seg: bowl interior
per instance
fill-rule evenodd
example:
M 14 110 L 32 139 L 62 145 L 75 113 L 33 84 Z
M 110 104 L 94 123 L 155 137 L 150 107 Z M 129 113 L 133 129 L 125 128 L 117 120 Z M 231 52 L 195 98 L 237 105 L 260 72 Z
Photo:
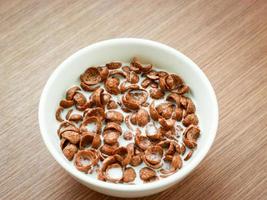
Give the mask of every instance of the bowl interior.
M 62 167 L 78 179 L 84 182 L 100 187 L 118 190 L 143 190 L 160 187 L 172 183 L 179 181 L 195 168 L 204 157 L 208 151 L 215 137 L 218 123 L 218 110 L 216 98 L 213 90 L 208 80 L 202 71 L 189 59 L 177 51 L 165 45 L 155 42 L 139 39 L 113 39 L 94 44 L 79 51 L 63 62 L 54 72 L 49 79 L 42 94 L 39 107 L 39 119 L 42 136 L 50 152 Z M 150 63 L 159 68 L 167 71 L 176 73 L 182 77 L 186 84 L 190 86 L 193 100 L 196 104 L 197 112 L 200 121 L 201 135 L 198 141 L 198 147 L 193 156 L 181 170 L 169 177 L 155 182 L 142 185 L 121 185 L 117 188 L 115 184 L 102 182 L 90 177 L 83 173 L 78 171 L 64 156 L 59 146 L 59 140 L 56 131 L 58 127 L 58 123 L 55 119 L 55 110 L 57 109 L 59 101 L 64 97 L 66 89 L 79 82 L 79 75 L 90 66 L 96 66 L 113 60 L 117 60 L 125 62 L 129 62 L 133 56 L 137 56 L 144 63 Z

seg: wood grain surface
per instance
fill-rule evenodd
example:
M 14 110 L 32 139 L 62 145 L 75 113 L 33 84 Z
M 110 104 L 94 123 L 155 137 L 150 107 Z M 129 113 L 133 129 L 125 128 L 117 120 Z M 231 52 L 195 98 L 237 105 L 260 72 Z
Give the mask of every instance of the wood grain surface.
M 110 38 L 127 37 L 137 37 L 155 40 L 171 46 L 181 51 L 194 60 L 206 74 L 215 88 L 220 108 L 220 120 L 218 133 L 214 144 L 208 155 L 195 171 L 178 184 L 162 193 L 144 198 L 148 200 L 174 199 L 267 199 L 267 184 L 266 180 L 267 166 L 267 8 L 267 0 L 196 0 L 174 1 L 144 0 L 130 1 L 109 0 L 103 1 L 39 0 L 0 0 L 0 144 L 0 199 L 95 199 L 116 199 L 95 192 L 75 181 L 60 167 L 48 152 L 40 136 L 37 114 L 40 94 L 49 76 L 62 61 L 81 48 L 95 42 Z

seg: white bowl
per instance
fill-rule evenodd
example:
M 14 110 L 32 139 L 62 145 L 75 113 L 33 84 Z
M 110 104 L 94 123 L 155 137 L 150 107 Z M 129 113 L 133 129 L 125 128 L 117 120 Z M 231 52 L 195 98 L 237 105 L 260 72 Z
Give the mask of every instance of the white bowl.
M 213 142 L 216 134 L 218 123 L 218 107 L 216 97 L 213 89 L 208 79 L 196 64 L 187 57 L 178 51 L 170 47 L 160 43 L 142 39 L 125 38 L 121 39 L 112 39 L 96 43 L 80 50 L 65 60 L 53 73 L 48 80 L 42 93 L 39 105 L 39 121 L 42 137 L 49 151 L 59 164 L 71 175 L 77 180 L 91 189 L 108 195 L 120 197 L 139 197 L 154 194 L 162 191 L 177 183 L 187 176 L 202 160 L 205 157 Z M 87 68 L 91 66 L 102 64 L 115 60 L 129 62 L 133 56 L 137 56 L 143 63 L 150 63 L 169 72 L 173 72 L 179 74 L 190 87 L 192 92 L 193 99 L 196 104 L 197 112 L 200 122 L 201 136 L 198 140 L 198 147 L 189 161 L 176 173 L 164 179 L 150 183 L 137 185 L 126 185 L 103 182 L 89 176 L 77 170 L 64 156 L 59 146 L 59 140 L 56 131 L 59 123 L 55 120 L 55 111 L 59 102 L 64 96 L 66 89 L 73 85 L 77 81 L 80 74 Z

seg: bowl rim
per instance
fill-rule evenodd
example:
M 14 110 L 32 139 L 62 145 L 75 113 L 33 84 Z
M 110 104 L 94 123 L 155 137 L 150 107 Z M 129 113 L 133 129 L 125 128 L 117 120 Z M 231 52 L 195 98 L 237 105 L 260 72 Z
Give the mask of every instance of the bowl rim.
M 114 39 L 110 39 L 94 43 L 77 51 L 62 62 L 53 72 L 46 83 L 41 95 L 39 105 L 38 115 L 40 131 L 44 142 L 46 146 L 50 153 L 53 157 L 60 165 L 60 166 L 74 177 L 83 182 L 94 186 L 94 187 L 111 190 L 118 191 L 126 191 L 131 192 L 152 190 L 174 184 L 184 178 L 197 167 L 207 154 L 213 143 L 217 132 L 218 127 L 219 115 L 217 99 L 213 88 L 210 82 L 202 70 L 189 58 L 179 51 L 173 48 L 162 43 L 150 40 L 137 38 L 118 38 Z M 159 48 L 170 53 L 174 54 L 177 58 L 181 59 L 189 65 L 191 65 L 193 69 L 198 75 L 204 83 L 209 91 L 212 100 L 211 105 L 212 103 L 215 115 L 214 122 L 210 131 L 211 136 L 209 141 L 202 147 L 202 151 L 186 166 L 181 171 L 180 173 L 176 173 L 164 179 L 157 181 L 145 184 L 131 185 L 121 184 L 117 184 L 106 182 L 101 181 L 90 177 L 77 170 L 73 170 L 70 165 L 62 162 L 62 156 L 58 154 L 54 153 L 54 148 L 47 135 L 48 134 L 45 125 L 45 118 L 43 114 L 45 111 L 45 98 L 51 86 L 53 81 L 64 67 L 68 63 L 73 60 L 78 56 L 87 52 L 89 49 L 98 48 L 102 46 L 117 44 L 122 44 L 124 43 L 135 44 L 137 43 L 150 46 L 153 48 Z

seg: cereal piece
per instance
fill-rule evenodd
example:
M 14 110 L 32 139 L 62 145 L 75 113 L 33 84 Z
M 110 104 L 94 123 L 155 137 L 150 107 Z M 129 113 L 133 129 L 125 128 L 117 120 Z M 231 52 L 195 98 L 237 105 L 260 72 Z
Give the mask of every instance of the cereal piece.
M 92 93 L 91 97 L 90 97 L 93 103 L 98 107 L 102 107 L 106 104 L 105 103 L 103 100 L 103 94 L 104 90 L 103 88 L 99 88 L 97 89 Z
M 189 151 L 185 158 L 184 159 L 185 161 L 189 160 L 192 156 L 193 155 L 193 151 Z
M 159 99 L 163 98 L 165 93 L 161 90 L 157 88 L 153 88 L 151 89 L 150 90 L 150 97 L 154 99 Z
M 131 160 L 132 156 L 134 153 L 131 147 L 126 147 L 120 146 L 122 147 L 118 147 L 113 153 L 116 158 L 122 165 L 123 166 L 125 166 L 129 164 Z
M 125 169 L 123 173 L 123 182 L 127 183 L 132 182 L 134 181 L 136 177 L 136 173 L 134 169 L 132 167 L 129 167 L 125 168 Z
M 124 72 L 130 72 L 130 67 L 128 66 L 123 66 L 122 69 Z
M 136 145 L 142 149 L 142 150 L 146 150 L 151 144 L 151 143 L 148 137 L 147 137 L 143 135 L 141 135 L 141 133 L 139 129 L 138 128 L 135 136 L 135 141 Z
M 63 149 L 63 153 L 66 158 L 71 161 L 73 158 L 75 154 L 78 150 L 79 149 L 75 146 L 77 145 L 69 144 Z
M 80 85 L 83 90 L 87 91 L 91 92 L 89 91 L 94 91 L 100 87 L 100 85 L 96 85 L 94 86 L 88 85 L 83 82 L 81 82 Z
M 101 139 L 99 134 L 88 132 L 84 132 L 81 136 L 79 145 L 80 149 L 83 149 L 89 146 L 96 149 L 101 145 Z
M 133 136 L 133 133 L 130 131 L 126 131 L 125 133 L 124 131 L 123 138 L 126 140 L 132 140 Z
M 186 116 L 182 121 L 183 125 L 187 127 L 190 125 L 197 125 L 198 123 L 198 119 L 196 115 L 194 114 L 190 114 Z
M 108 155 L 113 155 L 115 150 L 117 149 L 119 145 L 118 142 L 112 145 L 105 144 L 100 147 L 100 151 L 105 154 Z
M 80 106 L 81 106 L 85 105 L 87 101 L 86 98 L 82 93 L 76 92 L 76 93 L 73 98 L 75 105 Z
M 78 122 L 82 120 L 83 116 L 79 114 L 73 114 L 67 119 L 70 121 Z
M 131 121 L 132 123 L 141 127 L 144 127 L 150 120 L 149 114 L 148 113 L 145 109 L 141 108 L 142 109 L 139 109 L 137 113 L 134 113 L 131 117 Z
M 64 108 L 68 108 L 73 106 L 74 105 L 74 101 L 72 100 L 64 100 L 66 99 L 60 101 L 60 106 Z
M 138 110 L 143 103 L 145 103 L 148 97 L 147 91 L 142 89 L 137 90 L 131 89 L 122 97 L 122 101 L 125 106 L 130 109 L 134 110 Z
M 133 130 L 133 129 L 130 123 L 130 119 L 131 115 L 127 115 L 125 118 L 125 122 L 128 129 Z
M 106 131 L 105 130 L 104 135 L 103 139 L 104 137 L 104 142 L 107 144 L 111 145 L 116 144 L 120 135 L 121 134 L 117 131 Z
M 161 168 L 160 173 L 166 176 L 168 176 L 174 173 L 179 169 L 182 167 L 182 161 L 180 155 L 176 153 L 172 156 L 165 157 L 165 161 L 171 161 L 170 166 L 170 168 L 168 169 L 162 169 Z
M 75 124 L 74 124 L 71 122 L 67 121 L 63 121 L 60 125 L 57 131 L 57 133 L 59 136 L 60 138 L 62 134 L 62 133 L 66 131 L 74 131 L 79 133 L 79 128 L 76 127 Z
M 114 122 L 120 124 L 124 121 L 124 116 L 122 115 L 123 114 L 117 111 L 108 111 L 106 114 L 106 121 L 109 122 Z
M 168 130 L 173 129 L 175 124 L 175 120 L 171 119 L 166 120 L 165 118 L 161 117 L 160 117 L 158 121 L 159 121 L 160 125 L 166 130 Z
M 110 63 L 105 64 L 107 65 L 105 66 L 109 69 L 117 69 L 121 67 L 122 65 L 122 63 L 120 62 L 114 61 Z
M 90 86 L 98 84 L 101 80 L 101 77 L 99 71 L 96 67 L 91 67 L 87 69 L 80 77 L 81 82 L 85 83 L 86 85 Z
M 139 77 L 134 71 L 130 71 L 132 72 L 129 72 L 128 76 L 126 77 L 128 82 L 132 83 L 130 84 L 135 84 L 139 82 Z
M 177 107 L 176 107 L 172 116 L 172 119 L 179 121 L 181 121 L 183 116 L 183 110 L 181 108 Z
M 154 169 L 157 169 L 161 167 L 163 163 L 162 164 L 161 160 L 163 156 L 163 149 L 159 146 L 151 146 L 147 148 L 144 155 L 143 156 L 143 160 L 146 165 Z
M 155 104 L 153 100 L 149 107 L 149 110 L 151 118 L 155 121 L 158 121 L 159 116 L 160 117 L 158 112 L 156 108 L 155 109 Z
M 76 86 L 75 86 L 71 87 L 71 88 L 67 90 L 66 95 L 66 100 L 73 100 L 74 96 L 76 93 L 76 92 L 81 90 L 80 87 Z
M 156 109 L 159 115 L 166 119 L 170 119 L 173 113 L 174 109 L 174 105 L 170 103 L 163 103 L 159 104 L 156 108 Z
M 147 182 L 152 179 L 156 177 L 157 177 L 157 176 L 156 172 L 152 169 L 147 167 L 142 168 L 139 172 L 141 174 L 139 174 L 141 179 L 146 182 Z
M 151 123 L 150 123 L 146 125 L 146 130 L 145 128 L 146 135 L 147 137 L 153 140 L 159 140 L 162 136 L 161 132 L 156 128 L 155 124 Z
M 117 109 L 118 107 L 117 103 L 113 100 L 110 100 L 107 104 L 107 109 Z
M 94 117 L 99 118 L 99 119 L 101 122 L 104 118 L 105 120 L 105 114 L 104 109 L 100 107 L 95 107 L 97 108 L 89 108 L 85 110 L 83 116 L 85 121 L 87 118 Z
M 115 156 L 110 156 L 104 159 L 101 169 L 98 172 L 98 179 L 100 180 L 114 182 L 120 182 L 120 181 L 123 177 L 123 171 L 120 163 L 116 158 Z M 110 172 L 109 174 L 109 170 L 113 169 L 111 168 L 117 168 L 122 173 L 113 173 L 118 176 L 115 176 L 117 177 L 112 176 Z
M 93 132 L 99 134 L 100 134 L 102 126 L 101 120 L 97 117 L 87 117 L 82 123 L 80 127 L 80 131 L 83 132 L 88 132 L 87 126 L 90 124 L 94 124 L 93 125 L 95 124 L 95 128 L 94 130 L 90 130 L 89 132 Z
M 119 132 L 121 134 L 122 133 L 122 129 L 120 125 L 114 122 L 108 122 L 105 127 L 104 130 L 104 132 L 110 130 Z
M 187 100 L 187 104 L 186 113 L 189 114 L 194 113 L 196 110 L 195 106 L 192 100 L 188 98 Z
M 147 88 L 152 82 L 152 80 L 148 78 L 146 78 L 142 81 L 141 85 L 143 88 Z
M 97 69 L 99 72 L 100 78 L 101 76 L 101 81 L 102 81 L 106 80 L 109 75 L 109 69 L 105 66 L 103 67 L 97 67 Z
M 99 159 L 99 154 L 96 150 L 92 149 L 88 150 L 80 150 L 76 153 L 75 160 L 74 162 L 77 169 L 86 173 L 90 173 L 93 167 L 98 163 Z
M 71 113 L 72 115 L 73 109 L 69 109 L 66 115 L 65 114 L 65 119 L 68 120 L 69 120 Z
M 177 107 L 180 107 L 180 102 L 182 97 L 180 97 L 182 96 L 175 93 L 172 93 L 170 94 L 166 97 L 167 102 L 168 101 L 175 102 Z
M 112 164 L 107 167 L 105 172 L 106 176 L 106 181 L 112 182 L 116 183 L 121 181 L 122 178 L 123 180 L 123 170 L 121 165 L 117 163 L 113 163 L 115 164 Z
M 77 144 L 80 140 L 80 136 L 78 132 L 72 131 L 64 131 L 61 136 L 66 139 L 71 143 L 73 144 Z
M 118 78 L 114 77 L 108 77 L 104 85 L 106 90 L 111 94 L 118 95 L 120 92 L 119 88 L 120 80 Z
M 64 109 L 63 107 L 59 106 L 57 110 L 56 111 L 55 118 L 56 116 L 57 121 L 61 122 L 64 121 L 61 116 L 61 114 Z
M 183 84 L 179 86 L 175 89 L 171 91 L 178 94 L 184 94 L 189 92 L 190 90 L 190 88 L 186 85 Z

